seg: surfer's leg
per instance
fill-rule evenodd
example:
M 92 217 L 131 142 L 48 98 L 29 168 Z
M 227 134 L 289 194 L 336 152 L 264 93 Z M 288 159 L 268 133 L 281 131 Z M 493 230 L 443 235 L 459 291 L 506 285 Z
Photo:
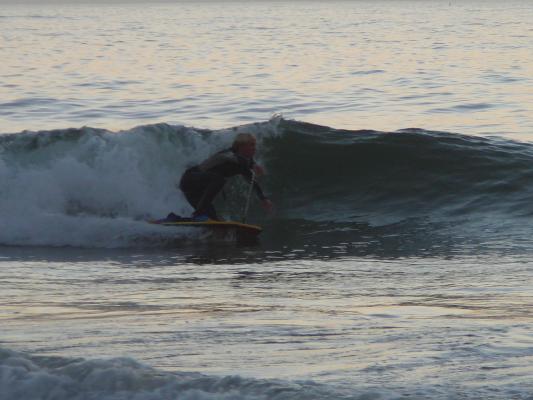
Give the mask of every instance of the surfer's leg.
M 184 194 L 187 200 L 191 206 L 195 209 L 196 209 L 199 202 L 202 197 L 203 193 L 204 192 L 202 192 L 183 191 Z
M 184 194 L 187 200 L 195 210 L 192 217 L 202 216 L 206 216 L 212 219 L 218 219 L 216 211 L 212 203 L 217 195 L 222 189 L 226 181 L 226 179 L 220 174 L 210 172 L 188 171 L 184 175 L 180 183 L 180 187 Z
M 206 208 L 206 215 L 212 220 L 219 220 L 216 210 L 212 204 Z
M 195 207 L 195 211 L 193 216 L 206 215 L 212 219 L 218 219 L 215 208 L 212 204 L 216 196 L 222 189 L 226 181 L 224 177 L 220 175 L 216 174 L 210 174 L 211 178 L 201 197 Z

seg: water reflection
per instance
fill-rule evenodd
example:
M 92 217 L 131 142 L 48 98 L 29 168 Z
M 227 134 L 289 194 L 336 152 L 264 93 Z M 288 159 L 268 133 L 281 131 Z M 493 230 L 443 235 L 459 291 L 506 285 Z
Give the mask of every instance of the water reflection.
M 331 260 L 353 258 L 397 259 L 406 258 L 450 258 L 475 254 L 503 253 L 507 254 L 525 251 L 530 247 L 530 243 L 522 237 L 521 241 L 509 233 L 505 235 L 496 229 L 491 236 L 488 228 L 472 227 L 454 222 L 432 222 L 422 218 L 413 218 L 387 225 L 375 226 L 358 222 L 347 223 L 317 222 L 302 220 L 288 220 L 272 221 L 264 226 L 264 231 L 259 240 L 247 244 L 228 238 L 203 236 L 195 240 L 167 239 L 155 243 L 151 237 L 144 242 L 138 238 L 132 247 L 117 249 L 100 249 L 65 247 L 0 247 L 0 262 L 20 261 L 31 262 L 108 262 L 147 268 L 158 266 L 185 264 L 236 264 L 248 264 L 303 260 Z

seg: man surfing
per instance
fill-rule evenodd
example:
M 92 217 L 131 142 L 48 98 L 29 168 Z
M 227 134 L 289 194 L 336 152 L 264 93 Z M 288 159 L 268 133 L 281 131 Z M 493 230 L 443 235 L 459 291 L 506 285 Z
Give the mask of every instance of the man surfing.
M 242 133 L 236 136 L 231 148 L 218 152 L 201 163 L 186 170 L 180 181 L 180 188 L 188 201 L 195 210 L 192 216 L 193 221 L 198 222 L 210 220 L 219 220 L 213 202 L 216 196 L 223 188 L 228 178 L 237 175 L 242 175 L 247 181 L 252 183 L 253 188 L 265 209 L 270 212 L 274 205 L 264 194 L 261 188 L 255 180 L 253 176 L 260 176 L 264 174 L 263 168 L 255 163 L 254 156 L 256 152 L 256 139 L 252 134 Z

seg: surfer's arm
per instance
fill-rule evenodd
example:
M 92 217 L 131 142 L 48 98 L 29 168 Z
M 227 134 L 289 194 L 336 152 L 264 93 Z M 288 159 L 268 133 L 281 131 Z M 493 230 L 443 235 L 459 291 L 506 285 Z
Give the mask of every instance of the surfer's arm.
M 263 167 L 262 167 L 259 165 L 254 163 L 253 165 L 253 169 L 256 177 L 263 176 L 265 173 Z
M 259 199 L 261 200 L 262 206 L 265 210 L 269 212 L 269 213 L 273 211 L 273 204 L 270 199 L 266 196 L 265 195 L 262 190 L 258 183 L 254 180 L 253 185 L 253 187 Z M 250 179 L 251 181 L 252 174 L 250 170 Z
M 265 195 L 262 190 L 258 183 L 254 180 L 253 185 L 255 191 L 259 199 L 261 200 L 262 206 L 266 211 L 271 212 L 273 211 L 273 204 L 270 199 L 266 196 Z M 250 180 L 252 175 L 250 171 Z
M 264 193 L 259 185 L 255 180 L 253 184 L 254 185 L 254 189 L 259 199 L 263 201 L 263 200 L 267 200 L 268 198 Z
M 262 167 L 256 164 L 254 160 L 247 160 L 240 158 L 240 172 L 243 177 L 250 183 L 255 176 L 259 176 L 264 174 L 264 171 Z M 273 212 L 273 204 L 270 200 L 264 193 L 260 186 L 254 178 L 253 183 L 253 188 L 261 202 L 263 208 L 269 212 Z

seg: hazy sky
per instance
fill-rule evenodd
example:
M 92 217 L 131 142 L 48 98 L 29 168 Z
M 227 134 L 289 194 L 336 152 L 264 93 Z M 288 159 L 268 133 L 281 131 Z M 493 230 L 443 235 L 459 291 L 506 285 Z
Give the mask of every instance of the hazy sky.
M 209 2 L 232 1 L 252 2 L 257 1 L 288 1 L 286 0 L 0 0 L 0 4 L 88 4 L 86 5 L 98 4 L 102 5 L 109 4 L 132 3 L 149 4 L 168 3 L 191 2 Z M 301 0 L 287 0 L 290 1 L 303 1 Z M 402 0 L 395 0 L 400 1 Z
M 84 4 L 90 5 L 95 4 L 103 5 L 108 4 L 133 3 L 149 4 L 168 3 L 191 2 L 199 2 L 222 1 L 236 1 L 234 0 L 0 0 L 0 4 L 12 4 L 16 5 L 21 4 Z M 262 0 L 235 0 L 238 1 L 250 2 L 255 1 L 264 1 Z M 290 0 L 293 1 L 298 1 L 296 0 Z
M 109 4 L 132 3 L 148 4 L 169 3 L 192 2 L 205 2 L 238 1 L 242 2 L 275 1 L 285 2 L 308 1 L 306 0 L 0 0 L 0 4 L 75 4 L 85 4 L 89 5 L 96 4 L 102 5 Z M 420 1 L 439 1 L 446 2 L 450 0 L 417 0 Z M 322 0 L 322 2 L 333 1 L 340 1 L 338 0 Z M 362 1 L 360 0 L 339 0 L 342 1 Z M 393 0 L 391 1 L 410 1 L 408 0 Z M 380 1 L 378 0 L 362 0 L 365 1 Z M 310 0 L 313 1 L 320 1 L 318 0 Z M 491 0 L 484 0 L 487 1 Z

